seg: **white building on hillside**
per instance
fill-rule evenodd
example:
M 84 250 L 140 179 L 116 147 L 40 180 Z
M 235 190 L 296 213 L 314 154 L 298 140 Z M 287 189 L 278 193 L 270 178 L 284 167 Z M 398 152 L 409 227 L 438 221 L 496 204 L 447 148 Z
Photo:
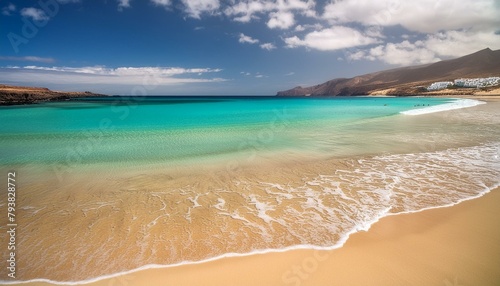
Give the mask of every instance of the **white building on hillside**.
M 445 89 L 453 85 L 453 82 L 447 81 L 443 82 L 437 82 L 433 83 L 428 87 L 427 88 L 428 91 L 432 91 Z
M 492 86 L 499 85 L 500 83 L 500 77 L 489 77 L 487 78 L 463 78 L 454 80 L 454 85 L 458 87 L 475 88 L 487 87 Z

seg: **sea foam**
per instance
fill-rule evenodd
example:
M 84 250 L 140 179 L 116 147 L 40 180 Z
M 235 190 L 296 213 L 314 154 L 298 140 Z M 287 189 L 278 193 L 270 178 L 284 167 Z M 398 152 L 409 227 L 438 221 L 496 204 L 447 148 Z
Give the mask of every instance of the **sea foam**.
M 482 101 L 470 99 L 458 99 L 458 100 L 448 103 L 427 107 L 415 109 L 400 112 L 401 114 L 410 115 L 419 115 L 432 113 L 452 110 L 464 108 L 471 107 L 487 103 Z

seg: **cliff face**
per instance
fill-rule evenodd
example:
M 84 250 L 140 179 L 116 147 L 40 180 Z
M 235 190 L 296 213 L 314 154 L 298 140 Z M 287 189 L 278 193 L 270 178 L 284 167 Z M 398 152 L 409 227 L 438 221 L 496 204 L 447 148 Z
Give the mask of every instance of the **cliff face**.
M 344 78 L 334 79 L 321 84 L 309 87 L 297 87 L 289 90 L 277 92 L 277 96 L 318 95 L 316 96 L 327 95 L 333 96 L 342 95 L 346 96 L 353 95 L 363 95 L 372 94 L 383 91 L 384 94 L 404 95 L 419 94 L 425 91 L 425 87 L 434 82 L 441 81 L 452 81 L 455 79 L 463 77 L 469 78 L 495 76 L 500 76 L 500 50 L 493 51 L 488 48 L 472 54 L 455 59 L 425 65 L 406 67 L 377 72 L 346 79 Z
M 0 105 L 30 104 L 42 101 L 47 101 L 64 100 L 72 98 L 81 97 L 104 96 L 100 94 L 96 94 L 89 92 L 66 92 L 52 91 L 46 88 L 34 87 L 24 87 L 4 85 L 0 85 Z

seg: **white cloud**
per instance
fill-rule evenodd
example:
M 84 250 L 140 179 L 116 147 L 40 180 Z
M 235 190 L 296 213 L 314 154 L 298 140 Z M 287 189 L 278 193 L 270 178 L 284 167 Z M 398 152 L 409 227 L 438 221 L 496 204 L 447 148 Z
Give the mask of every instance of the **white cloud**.
M 378 39 L 365 35 L 355 29 L 343 26 L 336 26 L 318 31 L 309 32 L 302 40 L 296 36 L 285 38 L 284 40 L 288 48 L 293 48 L 302 46 L 323 51 L 328 51 L 361 46 L 378 43 Z
M 164 68 L 160 67 L 129 67 L 107 68 L 103 66 L 75 67 L 77 68 L 69 67 L 51 67 L 29 66 L 24 67 L 28 69 L 50 71 L 79 73 L 99 75 L 118 76 L 132 76 L 148 74 L 155 74 L 161 76 L 170 76 L 186 74 L 193 73 L 197 73 L 220 72 L 222 69 L 198 68 L 190 68 L 190 69 L 175 67 Z
M 315 7 L 315 2 L 313 1 L 290 0 L 284 0 L 286 1 L 278 1 L 276 2 L 276 6 L 281 10 L 297 10 L 306 11 Z
M 279 12 L 274 12 L 270 13 L 270 18 L 268 22 L 267 21 L 267 26 L 272 29 L 278 28 L 279 29 L 287 29 L 294 25 L 295 23 L 294 14 L 290 12 L 284 11 L 277 11 Z
M 260 45 L 261 48 L 266 50 L 270 51 L 277 48 L 276 47 L 274 44 L 270 43 L 264 43 Z
M 24 17 L 32 18 L 35 21 L 45 21 L 49 19 L 49 18 L 45 13 L 43 10 L 32 7 L 28 7 L 30 8 L 23 8 L 21 11 L 21 15 Z
M 272 2 L 268 1 L 254 0 L 249 1 L 239 1 L 238 3 L 228 6 L 223 12 L 228 16 L 234 16 L 233 20 L 241 22 L 249 22 L 253 19 L 259 18 L 253 14 L 255 14 L 269 11 L 273 10 L 275 6 Z
M 240 33 L 239 36 L 239 42 L 245 44 L 258 44 L 260 41 L 257 39 L 255 39 L 242 33 Z M 263 43 L 259 45 L 260 47 L 261 48 L 270 51 L 274 49 L 276 49 L 276 47 L 274 44 L 270 43 Z
M 445 57 L 457 57 L 472 53 L 485 48 L 488 47 L 494 50 L 500 49 L 500 35 L 495 33 L 494 31 L 447 31 L 429 35 L 425 41 L 425 47 L 438 55 Z
M 381 38 L 385 38 L 385 37 L 382 32 L 382 28 L 378 26 L 371 26 L 367 28 L 366 28 L 364 32 L 365 34 L 366 35 L 370 37 Z
M 46 84 L 93 84 L 116 85 L 142 85 L 146 82 L 152 82 L 158 85 L 168 85 L 188 83 L 220 82 L 226 79 L 218 78 L 193 77 L 193 75 L 203 75 L 207 73 L 216 73 L 221 71 L 221 69 L 200 68 L 188 68 L 172 67 L 168 68 L 158 67 L 130 67 L 108 68 L 102 66 L 84 67 L 52 67 L 27 66 L 23 67 L 14 67 L 0 68 L 0 74 L 5 81 L 22 83 L 31 80 L 35 80 L 39 83 Z
M 345 0 L 343 1 L 336 1 L 326 5 L 322 17 L 336 24 L 347 23 L 360 23 L 367 26 L 393 26 L 400 25 L 411 31 L 426 33 L 433 33 L 444 30 L 468 29 L 472 27 L 480 29 L 486 27 L 492 28 L 500 26 L 500 6 L 496 0 L 437 0 L 404 1 L 384 0 L 379 1 L 365 0 Z
M 293 19 L 293 12 L 297 12 L 308 17 L 315 17 L 316 13 L 314 9 L 316 3 L 312 0 L 281 0 L 277 1 L 269 0 L 233 0 L 231 4 L 224 9 L 224 15 L 231 17 L 234 21 L 245 22 L 245 23 L 255 19 L 259 19 L 261 14 L 265 14 L 269 13 L 269 19 L 268 26 L 280 28 L 290 21 L 290 17 Z M 288 14 L 292 12 L 292 17 Z
M 370 58 L 368 57 L 366 52 L 364 51 L 358 51 L 356 52 L 352 52 L 347 54 L 347 57 L 351 60 L 358 60 L 367 59 L 374 60 L 374 58 Z M 338 60 L 340 61 L 345 60 L 341 57 L 339 57 Z M 381 47 L 380 45 L 379 47 Z
M 389 42 L 378 46 L 349 53 L 348 58 L 352 60 L 377 60 L 396 65 L 404 65 L 430 63 L 443 59 L 462 56 L 489 47 L 494 50 L 500 48 L 500 36 L 497 31 L 500 26 L 500 6 L 497 0 L 433 0 L 405 1 L 383 0 L 379 1 L 361 0 L 345 0 L 341 1 L 333 1 L 326 5 L 322 17 L 334 25 L 348 25 L 356 27 L 363 26 L 357 29 L 365 37 L 381 40 L 391 39 L 390 35 L 384 35 L 384 27 L 390 27 L 401 26 L 407 30 L 401 37 L 404 41 L 396 43 Z M 285 39 L 290 47 L 302 45 L 318 49 L 328 50 L 326 41 L 323 45 L 308 38 L 309 34 L 303 40 L 293 37 Z M 351 38 L 358 38 L 359 35 Z
M 420 41 L 413 43 L 406 41 L 396 44 L 390 43 L 372 48 L 367 52 L 359 52 L 352 54 L 349 58 L 352 60 L 364 59 L 375 60 L 380 60 L 393 65 L 403 65 L 422 64 L 434 62 L 441 60 L 435 54 L 424 47 L 424 43 Z
M 306 28 L 302 25 L 297 25 L 294 30 L 298 32 L 305 31 Z
M 55 59 L 51 58 L 47 58 L 34 56 L 14 57 L 8 57 L 0 56 L 0 60 L 19 61 L 29 61 L 34 62 L 51 63 L 55 62 Z
M 268 78 L 269 76 L 264 75 L 259 72 L 257 72 L 253 75 L 249 72 L 241 71 L 240 74 L 246 76 L 252 76 L 256 78 Z
M 295 75 L 295 72 L 290 72 L 284 75 L 285 76 L 290 76 Z
M 255 44 L 259 42 L 260 41 L 249 36 L 247 36 L 242 33 L 240 33 L 239 37 L 239 41 L 240 43 L 244 43 Z
M 172 3 L 171 0 L 152 0 L 150 1 L 156 5 L 161 6 L 162 6 L 166 8 L 169 8 L 170 7 Z
M 370 49 L 366 51 L 359 51 L 349 54 L 348 58 L 352 60 L 359 60 L 363 59 L 372 60 L 378 60 L 395 65 L 406 65 L 432 63 L 442 59 L 458 57 L 478 51 L 487 47 L 494 49 L 500 49 L 500 35 L 490 32 L 456 31 L 448 31 L 429 35 L 423 40 L 412 42 L 406 40 L 399 43 L 388 43 Z
M 214 13 L 220 6 L 219 0 L 182 0 L 183 3 L 185 7 L 185 12 L 190 16 L 197 19 L 200 19 L 200 15 L 203 13 Z
M 5 6 L 2 10 L 2 14 L 8 16 L 10 16 L 12 12 L 15 12 L 16 10 L 16 6 L 14 4 L 10 3 L 9 5 Z
M 294 31 L 299 32 L 300 32 L 311 29 L 318 30 L 320 30 L 324 28 L 321 24 L 317 23 L 315 24 L 308 24 L 300 25 L 302 24 L 297 25 L 294 29 Z
M 118 0 L 118 10 L 120 10 L 120 11 L 124 8 L 129 8 L 130 6 L 130 0 Z
M 78 3 L 82 1 L 80 0 L 58 0 L 59 3 L 63 4 L 74 3 Z

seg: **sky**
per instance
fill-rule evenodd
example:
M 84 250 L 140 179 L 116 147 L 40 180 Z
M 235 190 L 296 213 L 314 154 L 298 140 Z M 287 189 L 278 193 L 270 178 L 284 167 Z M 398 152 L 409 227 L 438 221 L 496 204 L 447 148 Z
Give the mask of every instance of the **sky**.
M 429 63 L 461 56 L 489 47 L 493 50 L 500 49 L 500 0 L 378 0 L 106 0 L 0 0 L 0 83 L 31 86 L 41 86 L 56 90 L 81 91 L 126 95 L 274 95 L 278 91 L 300 86 L 315 85 L 334 78 L 349 77 L 396 67 Z

